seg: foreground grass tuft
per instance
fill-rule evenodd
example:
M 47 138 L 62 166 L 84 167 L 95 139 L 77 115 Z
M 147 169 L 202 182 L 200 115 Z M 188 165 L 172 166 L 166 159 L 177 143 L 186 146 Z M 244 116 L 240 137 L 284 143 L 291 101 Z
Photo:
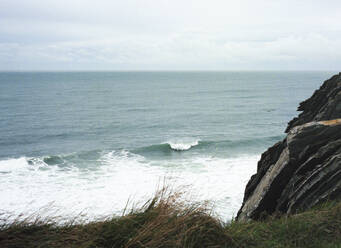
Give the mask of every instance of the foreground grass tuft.
M 159 195 L 150 201 L 138 212 L 133 212 L 118 219 L 114 219 L 104 224 L 99 235 L 101 237 L 94 242 L 101 247 L 203 247 L 214 247 L 217 243 L 222 244 L 228 243 L 230 239 L 224 229 L 222 223 L 208 214 L 208 210 L 204 206 L 198 205 L 186 205 L 182 202 L 176 201 L 179 199 L 177 194 L 169 195 Z
M 51 221 L 37 219 L 33 220 L 18 221 L 0 226 L 0 247 L 4 248 L 25 247 L 82 247 L 86 248 L 93 247 L 182 247 L 257 247 L 261 248 L 286 247 L 306 247 L 313 248 L 322 247 L 331 248 L 341 247 L 341 202 L 329 203 L 312 210 L 291 216 L 278 218 L 270 217 L 263 221 L 254 221 L 247 223 L 234 222 L 225 225 L 211 215 L 208 208 L 204 205 L 196 204 L 189 205 L 180 200 L 179 194 L 168 194 L 163 190 L 141 208 L 137 210 L 132 210 L 123 216 L 85 224 L 65 224 L 61 226 Z

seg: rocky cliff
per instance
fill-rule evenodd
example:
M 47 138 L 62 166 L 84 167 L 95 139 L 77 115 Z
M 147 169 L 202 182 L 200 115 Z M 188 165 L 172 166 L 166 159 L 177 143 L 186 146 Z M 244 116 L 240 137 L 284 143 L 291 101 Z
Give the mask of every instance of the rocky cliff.
M 298 111 L 302 111 L 299 116 L 290 121 L 286 130 L 287 136 L 284 140 L 276 144 L 263 153 L 257 167 L 257 173 L 251 177 L 246 187 L 242 206 L 236 218 L 241 221 L 261 218 L 263 214 L 271 214 L 275 212 L 284 213 L 292 213 L 310 208 L 328 199 L 341 199 L 341 72 L 323 83 L 321 87 L 311 97 L 300 104 Z

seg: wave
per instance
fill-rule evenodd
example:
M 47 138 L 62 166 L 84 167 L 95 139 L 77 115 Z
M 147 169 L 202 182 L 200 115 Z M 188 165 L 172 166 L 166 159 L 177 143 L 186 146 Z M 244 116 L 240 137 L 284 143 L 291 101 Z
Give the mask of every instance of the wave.
M 195 146 L 199 145 L 199 141 L 201 140 L 196 140 L 194 141 L 189 143 L 181 142 L 167 142 L 167 143 L 170 147 L 172 149 L 176 151 L 185 151 L 190 149 Z
M 24 173 L 26 171 L 32 171 L 54 169 L 61 169 L 65 170 L 74 169 L 77 167 L 85 167 L 96 166 L 90 162 L 94 161 L 96 160 L 87 159 L 82 157 L 82 153 L 78 154 L 74 152 L 73 154 L 63 155 L 54 155 L 34 157 L 30 157 L 22 156 L 18 158 L 9 158 L 0 160 L 0 173 L 4 174 L 21 171 Z M 97 159 L 101 156 L 98 154 Z
M 179 141 L 175 142 L 169 141 L 164 143 L 146 146 L 134 149 L 130 152 L 137 154 L 143 155 L 154 154 L 160 154 L 158 153 L 165 155 L 175 153 L 188 151 L 188 150 L 205 146 L 205 142 L 201 142 L 200 140 L 194 140 L 196 141 L 188 142 L 181 142 Z
M 0 162 L 0 173 L 9 173 L 14 170 L 19 170 L 28 165 L 27 158 L 25 157 L 21 157 L 19 158 L 14 158 L 2 160 Z
M 101 166 L 112 165 L 124 163 L 128 164 L 132 161 L 141 161 L 144 159 L 143 157 L 125 150 L 113 151 L 102 151 L 94 150 L 96 151 L 91 151 L 67 154 L 53 155 L 30 157 L 23 156 L 18 158 L 11 158 L 0 160 L 0 173 L 3 174 L 12 173 L 16 173 L 20 172 L 24 173 L 27 171 L 51 170 L 66 171 L 84 169 L 89 170 L 93 170 L 100 169 Z
M 55 156 L 35 157 L 31 157 L 21 156 L 23 157 L 16 158 L 12 158 L 1 160 L 0 161 L 0 173 L 4 174 L 7 173 L 18 172 L 20 171 L 24 173 L 26 171 L 30 171 L 45 170 L 54 165 L 58 166 L 59 167 L 64 164 L 66 163 L 63 159 L 62 161 L 62 156 Z
M 166 156 L 171 156 L 175 158 L 189 158 L 195 156 L 212 154 L 224 157 L 228 156 L 233 157 L 243 154 L 258 154 L 264 151 L 266 147 L 283 138 L 282 136 L 271 136 L 267 137 L 232 141 L 230 140 L 202 141 L 198 139 L 190 141 L 182 140 L 176 140 L 154 145 L 146 146 L 131 150 L 119 149 L 114 152 L 109 150 L 105 151 L 97 150 L 78 152 L 66 154 L 52 155 L 48 155 L 36 157 L 27 157 L 23 156 L 18 158 L 0 159 L 0 173 L 9 173 L 14 170 L 25 168 L 32 170 L 45 170 L 51 167 L 67 170 L 75 167 L 81 169 L 95 169 L 103 159 L 103 154 L 110 154 L 111 157 L 115 157 L 116 161 L 122 161 L 135 156 L 139 156 L 139 158 L 163 160 Z
M 254 153 L 253 154 L 261 152 L 267 147 L 275 142 L 281 140 L 284 136 L 271 136 L 265 137 L 251 139 L 233 140 L 218 140 L 212 141 L 208 140 L 180 141 L 169 141 L 164 143 L 141 147 L 133 150 L 131 152 L 145 156 L 152 155 L 171 155 L 179 152 L 179 154 L 183 152 L 191 151 L 195 152 L 202 151 L 205 153 L 218 152 L 228 153 L 233 151 L 233 153 L 244 154 L 250 152 Z
M 63 209 L 59 214 L 72 219 L 81 212 L 86 211 L 87 215 L 83 218 L 89 219 L 114 214 L 121 214 L 128 200 L 131 196 L 135 202 L 143 202 L 154 194 L 155 190 L 163 180 L 176 188 L 189 184 L 195 195 L 197 193 L 198 200 L 210 200 L 216 203 L 216 210 L 226 219 L 234 215 L 240 206 L 245 185 L 250 176 L 255 172 L 258 156 L 241 156 L 234 158 L 222 158 L 201 154 L 196 156 L 186 157 L 177 160 L 167 159 L 160 161 L 150 160 L 125 150 L 96 153 L 97 164 L 94 170 L 81 170 L 79 165 L 72 165 L 66 170 L 56 165 L 51 165 L 62 159 L 71 163 L 68 159 L 78 157 L 80 154 L 45 156 L 32 158 L 24 157 L 9 159 L 0 161 L 0 172 L 5 172 L 0 174 L 0 200 L 1 210 L 13 213 L 13 217 L 24 213 L 23 217 L 36 213 L 37 209 L 42 209 L 52 203 L 55 209 Z M 163 146 L 171 150 L 170 145 L 166 143 Z M 199 141 L 198 144 L 191 149 L 201 146 Z M 54 215 L 48 211 L 47 215 Z

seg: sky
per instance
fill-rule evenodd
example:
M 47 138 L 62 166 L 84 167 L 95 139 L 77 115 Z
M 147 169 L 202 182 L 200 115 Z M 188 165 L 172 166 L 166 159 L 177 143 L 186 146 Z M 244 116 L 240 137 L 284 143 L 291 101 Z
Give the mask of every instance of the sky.
M 341 1 L 336 0 L 224 0 L 71 0 L 0 0 L 0 71 L 31 70 L 325 70 L 338 71 L 341 67 Z

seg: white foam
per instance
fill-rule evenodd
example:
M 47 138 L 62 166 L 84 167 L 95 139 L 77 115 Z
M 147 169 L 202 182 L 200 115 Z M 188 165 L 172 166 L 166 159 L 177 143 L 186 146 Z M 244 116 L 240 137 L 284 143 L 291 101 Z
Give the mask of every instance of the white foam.
M 188 150 L 193 147 L 198 145 L 199 144 L 199 140 L 194 140 L 196 141 L 188 142 L 180 142 L 182 141 L 174 142 L 167 142 L 173 150 L 181 151 L 185 151 Z
M 12 159 L 0 161 L 0 172 L 5 172 L 0 174 L 0 212 L 10 212 L 15 216 L 20 214 L 29 215 L 38 211 L 51 204 L 59 210 L 58 214 L 70 218 L 77 216 L 80 212 L 85 213 L 90 219 L 115 214 L 121 214 L 129 198 L 133 202 L 142 202 L 152 196 L 160 183 L 166 178 L 167 183 L 176 188 L 185 185 L 191 185 L 191 192 L 200 200 L 209 200 L 214 202 L 216 211 L 224 220 L 229 219 L 236 214 L 241 204 L 245 185 L 250 177 L 256 171 L 256 163 L 260 156 L 243 156 L 235 158 L 198 157 L 190 159 L 159 161 L 148 161 L 143 157 L 124 151 L 116 152 L 105 153 L 99 158 L 97 169 L 81 169 L 73 166 L 67 169 L 56 166 L 45 165 L 41 159 L 29 160 L 34 162 L 29 164 L 27 158 Z M 43 213 L 49 215 L 54 214 L 47 211 Z
M 9 159 L 0 161 L 0 173 L 9 173 L 14 170 L 19 170 L 25 168 L 27 165 L 28 164 L 26 159 L 25 157 L 21 157 L 19 158 L 13 159 Z

